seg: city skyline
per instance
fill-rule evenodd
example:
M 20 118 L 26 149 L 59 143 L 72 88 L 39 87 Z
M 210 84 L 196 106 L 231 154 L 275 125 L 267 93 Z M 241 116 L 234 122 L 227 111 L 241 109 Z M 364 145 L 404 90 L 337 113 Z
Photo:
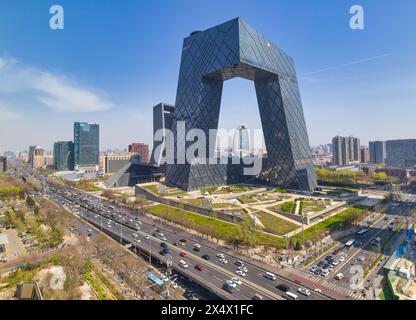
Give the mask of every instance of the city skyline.
M 219 4 L 197 4 L 187 1 L 171 4 L 162 2 L 166 10 L 158 11 L 158 4 L 127 2 L 119 7 L 103 3 L 97 11 L 93 1 L 82 4 L 87 10 L 80 10 L 79 4 L 61 0 L 66 16 L 65 30 L 51 31 L 42 19 L 49 11 L 51 1 L 41 1 L 35 5 L 28 3 L 1 4 L 0 17 L 0 34 L 3 40 L 0 50 L 0 134 L 10 138 L 0 142 L 0 150 L 22 151 L 30 144 L 38 144 L 51 151 L 54 142 L 71 136 L 71 123 L 76 121 L 95 122 L 101 125 L 101 149 L 124 149 L 129 141 L 141 141 L 152 146 L 152 124 L 146 120 L 152 117 L 152 107 L 159 102 L 174 103 L 181 50 L 181 40 L 192 30 L 203 30 L 210 26 L 239 16 L 250 21 L 255 29 L 262 30 L 266 37 L 276 39 L 279 46 L 293 55 L 298 73 L 300 91 L 311 145 L 328 143 L 335 134 L 359 136 L 364 146 L 371 140 L 412 139 L 412 102 L 416 96 L 412 83 L 414 67 L 411 62 L 416 50 L 415 45 L 405 40 L 414 29 L 408 14 L 416 9 L 413 3 L 401 7 L 390 4 L 376 6 L 367 1 L 362 1 L 366 16 L 366 30 L 351 30 L 348 23 L 350 2 L 342 1 L 318 7 L 305 1 L 265 2 L 261 8 L 253 1 L 240 1 L 237 7 L 232 1 L 222 4 L 224 14 L 212 9 Z M 225 84 L 219 123 L 219 127 L 231 129 L 244 122 L 252 129 L 261 128 L 254 85 L 244 79 L 233 79 Z M 401 127 L 387 126 L 398 112 L 411 115 L 401 118 Z M 393 24 L 386 24 L 384 16 L 399 15 L 403 18 Z M 158 17 L 158 26 L 153 23 L 152 15 Z M 184 16 L 184 11 L 194 13 L 193 17 Z M 13 37 L 4 30 L 14 29 Z M 342 127 L 334 118 L 342 118 Z M 297 10 L 300 3 L 306 10 Z M 175 28 L 169 28 L 170 23 L 175 23 Z M 35 36 L 28 39 L 29 32 Z M 124 23 L 116 24 L 121 18 Z

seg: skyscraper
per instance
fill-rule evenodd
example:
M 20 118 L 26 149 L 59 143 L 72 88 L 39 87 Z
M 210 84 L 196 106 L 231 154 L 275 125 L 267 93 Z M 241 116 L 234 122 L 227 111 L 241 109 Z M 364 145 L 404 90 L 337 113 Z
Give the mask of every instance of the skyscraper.
M 369 144 L 369 163 L 374 164 L 380 163 L 385 163 L 386 155 L 386 142 L 384 141 L 370 141 Z
M 0 173 L 7 171 L 7 158 L 2 156 L 0 156 Z
M 401 140 L 390 140 L 385 142 L 386 150 L 386 164 L 387 166 L 407 168 L 408 167 L 416 167 L 416 139 L 403 139 Z
M 333 159 L 333 165 L 344 166 L 350 164 L 350 162 L 360 162 L 361 155 L 360 152 L 360 139 L 352 136 L 346 137 L 341 136 L 337 136 L 332 139 Z
M 160 103 L 153 107 L 153 137 L 155 138 L 155 134 L 161 129 L 162 139 L 157 141 L 154 139 L 153 142 L 152 156 L 150 161 L 152 164 L 159 165 L 161 161 L 162 156 L 166 156 L 166 130 L 172 130 L 174 119 L 174 114 L 175 106 L 168 104 L 164 103 Z
M 54 167 L 59 171 L 74 170 L 74 143 L 71 141 L 62 141 L 54 143 L 53 154 Z
M 361 147 L 361 162 L 364 163 L 368 163 L 369 161 L 369 151 L 368 147 L 362 146 Z
M 238 156 L 242 156 L 247 155 L 250 153 L 250 138 L 247 126 L 243 124 L 236 128 L 235 134 L 234 132 L 233 147 L 233 153 Z
M 310 191 L 316 187 L 316 179 L 312 162 L 309 142 L 293 59 L 239 17 L 204 31 L 195 31 L 184 39 L 175 106 L 173 132 L 175 136 L 175 158 L 177 163 L 167 165 L 166 183 L 187 190 L 196 190 L 204 187 L 223 185 L 227 183 L 228 174 L 224 173 L 223 166 L 209 163 L 215 156 L 214 141 L 208 141 L 205 151 L 198 152 L 198 157 L 191 162 L 181 163 L 184 155 L 193 142 L 183 139 L 191 129 L 200 129 L 205 133 L 205 137 L 210 137 L 210 130 L 218 128 L 223 82 L 236 77 L 241 77 L 254 82 L 267 152 L 267 157 L 264 162 L 260 173 L 251 177 L 263 183 Z M 184 122 L 185 132 L 177 131 L 175 123 Z
M 75 170 L 98 170 L 99 160 L 99 125 L 94 123 L 74 122 L 74 148 Z
M 34 149 L 38 146 L 34 145 L 30 145 L 32 146 L 29 146 L 28 151 L 28 162 L 32 167 L 33 165 L 33 157 Z

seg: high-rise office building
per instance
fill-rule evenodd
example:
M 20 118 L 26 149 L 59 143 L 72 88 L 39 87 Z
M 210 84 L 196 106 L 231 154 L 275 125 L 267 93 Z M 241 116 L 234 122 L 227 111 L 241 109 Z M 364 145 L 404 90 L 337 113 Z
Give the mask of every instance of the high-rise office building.
M 2 156 L 0 156 L 0 173 L 7 171 L 7 158 Z
M 139 155 L 137 153 L 129 152 L 125 152 L 121 153 L 112 153 L 104 155 L 103 164 L 103 170 L 104 174 L 112 174 L 117 172 L 130 163 L 131 159 L 134 158 L 138 162 L 142 162 Z
M 346 137 L 341 136 L 337 136 L 332 139 L 333 159 L 333 165 L 344 166 L 349 164 L 352 162 L 360 162 L 361 155 L 360 150 L 360 142 L 359 138 L 353 137 L 352 136 Z
M 33 165 L 33 157 L 34 149 L 38 146 L 34 145 L 30 145 L 32 146 L 29 146 L 28 151 L 28 162 L 32 167 Z
M 361 147 L 361 163 L 368 163 L 369 161 L 369 151 L 368 147 L 362 146 Z
M 246 125 L 244 124 L 243 124 L 236 128 L 235 134 L 234 132 L 233 147 L 233 151 L 234 155 L 241 156 L 248 155 L 250 152 L 250 138 L 248 129 Z
M 147 144 L 141 143 L 133 143 L 128 146 L 128 152 L 130 152 L 138 154 L 140 157 L 142 162 L 144 163 L 148 163 L 149 161 L 149 147 Z
M 167 149 L 166 141 L 166 130 L 172 130 L 173 123 L 174 117 L 175 106 L 168 104 L 164 103 L 160 103 L 153 107 L 153 143 L 152 156 L 150 162 L 156 165 L 160 165 L 162 157 L 166 156 L 166 147 Z M 156 142 L 155 138 L 155 134 L 160 131 L 161 137 Z
M 98 170 L 99 160 L 99 124 L 80 122 L 74 122 L 74 148 L 75 170 Z
M 293 189 L 312 190 L 317 186 L 306 126 L 294 63 L 292 58 L 241 19 L 237 18 L 203 31 L 196 31 L 184 38 L 175 106 L 173 131 L 175 138 L 175 159 L 182 158 L 194 141 L 184 141 L 184 136 L 193 129 L 200 129 L 210 138 L 210 130 L 218 128 L 223 82 L 236 77 L 241 77 L 254 82 L 267 152 L 260 174 L 252 175 L 251 179 L 272 185 L 278 185 Z M 211 146 L 217 141 L 208 141 L 205 152 L 197 153 L 203 155 L 193 162 L 169 164 L 167 167 L 166 180 L 168 184 L 187 190 L 194 190 L 206 187 L 227 184 L 229 175 L 222 165 L 210 164 L 210 160 L 215 158 L 216 149 Z M 185 122 L 185 132 L 177 132 L 176 123 Z
M 384 141 L 370 141 L 369 144 L 369 163 L 374 164 L 376 164 L 381 163 L 379 164 L 385 163 L 386 155 L 386 142 Z
M 53 154 L 53 163 L 56 170 L 61 171 L 65 171 L 69 170 L 70 171 L 74 170 L 74 143 L 71 141 L 61 141 L 54 143 Z
M 408 167 L 416 167 L 416 139 L 403 139 L 401 140 L 392 140 L 386 141 L 386 166 L 407 168 Z

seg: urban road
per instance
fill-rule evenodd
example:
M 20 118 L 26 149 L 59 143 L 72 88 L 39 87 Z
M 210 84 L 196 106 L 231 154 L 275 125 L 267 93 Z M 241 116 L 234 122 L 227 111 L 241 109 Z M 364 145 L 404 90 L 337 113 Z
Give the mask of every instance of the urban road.
M 117 204 L 92 196 L 72 187 L 58 187 L 49 185 L 43 177 L 39 176 L 45 188 L 45 194 L 53 201 L 61 206 L 65 206 L 73 212 L 76 211 L 78 215 L 92 224 L 98 229 L 119 240 L 123 244 L 129 244 L 138 251 L 143 251 L 152 257 L 166 264 L 168 258 L 172 263 L 172 268 L 177 272 L 196 282 L 221 298 L 231 300 L 243 300 L 252 299 L 256 293 L 262 295 L 264 299 L 284 300 L 284 293 L 276 287 L 282 284 L 298 296 L 300 300 L 328 300 L 332 298 L 312 290 L 315 288 L 307 288 L 311 291 L 309 297 L 296 291 L 300 288 L 306 288 L 302 285 L 281 276 L 272 268 L 265 268 L 249 261 L 237 253 L 233 253 L 204 239 L 198 238 L 180 229 L 162 222 L 158 222 L 143 213 L 123 207 Z M 237 276 L 243 281 L 231 295 L 222 288 L 225 281 Z M 161 255 L 161 238 L 153 236 L 158 229 L 167 238 L 166 242 L 170 251 L 169 255 Z M 243 261 L 248 270 L 245 278 L 235 275 L 237 267 L 234 263 L 238 260 Z M 275 281 L 269 279 L 264 276 L 267 271 L 272 272 L 278 277 Z M 225 264 L 218 261 L 217 253 L 222 253 L 229 263 Z M 186 261 L 190 267 L 185 269 L 178 264 L 180 260 Z M 185 246 L 174 246 L 182 239 L 187 240 Z M 197 253 L 194 249 L 194 243 L 200 244 L 200 249 Z M 211 258 L 207 261 L 201 257 L 207 255 Z M 196 269 L 197 264 L 202 267 L 201 271 Z M 136 225 L 140 220 L 139 229 Z M 184 257 L 179 254 L 186 253 Z

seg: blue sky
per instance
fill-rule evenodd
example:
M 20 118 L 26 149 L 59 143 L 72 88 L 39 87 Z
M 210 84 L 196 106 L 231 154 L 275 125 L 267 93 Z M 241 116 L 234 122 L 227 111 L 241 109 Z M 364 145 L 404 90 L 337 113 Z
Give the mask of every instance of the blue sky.
M 361 138 L 363 144 L 373 139 L 416 138 L 414 130 L 416 87 L 416 19 L 416 2 L 411 0 L 335 0 L 239 0 L 206 1 L 188 0 L 130 1 L 90 0 L 76 1 L 17 0 L 0 2 L 0 150 L 23 150 L 30 144 L 38 144 L 50 150 L 54 141 L 72 139 L 72 121 L 90 121 L 99 123 L 101 132 L 101 148 L 125 148 L 132 141 L 152 143 L 152 106 L 161 101 L 174 103 L 179 69 L 182 41 L 192 30 L 202 30 L 239 16 L 293 57 L 296 64 L 304 110 L 311 144 L 327 143 L 336 134 L 353 134 Z M 224 83 L 223 98 L 220 119 L 220 127 L 231 129 L 243 122 L 252 128 L 261 128 L 253 83 L 240 79 L 234 79 Z M 349 8 L 356 3 L 362 5 L 365 13 L 365 30 L 350 30 L 349 25 Z M 54 3 L 64 7 L 65 30 L 53 31 L 49 28 L 49 9 Z

